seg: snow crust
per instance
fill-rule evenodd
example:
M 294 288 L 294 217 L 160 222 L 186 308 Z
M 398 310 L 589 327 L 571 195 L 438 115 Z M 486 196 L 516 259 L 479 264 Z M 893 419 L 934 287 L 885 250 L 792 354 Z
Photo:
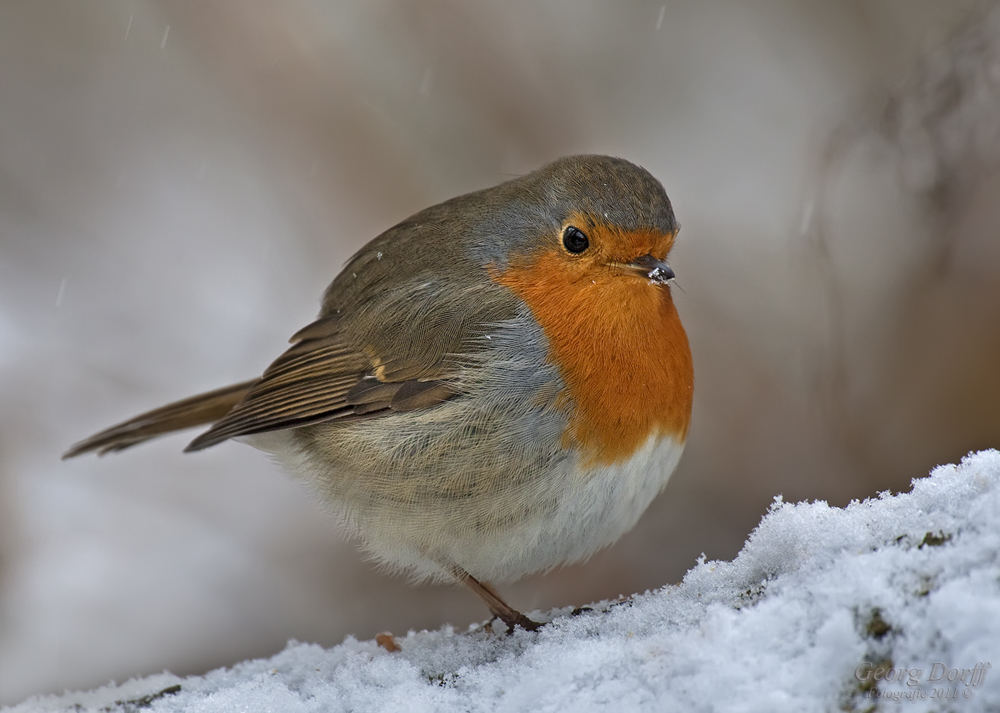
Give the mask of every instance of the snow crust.
M 939 467 L 904 494 L 886 494 L 839 509 L 822 502 L 788 504 L 778 498 L 733 562 L 699 561 L 680 584 L 573 615 L 568 609 L 533 616 L 552 621 L 539 633 L 494 634 L 483 628 L 413 632 L 395 639 L 402 651 L 391 653 L 372 642 L 349 639 L 329 650 L 293 641 L 278 655 L 183 679 L 167 673 L 90 691 L 34 698 L 8 709 L 11 713 L 46 711 L 261 711 L 618 711 L 641 710 L 726 711 L 984 711 L 1000 711 L 1000 453 L 991 450 L 970 455 L 960 465 Z

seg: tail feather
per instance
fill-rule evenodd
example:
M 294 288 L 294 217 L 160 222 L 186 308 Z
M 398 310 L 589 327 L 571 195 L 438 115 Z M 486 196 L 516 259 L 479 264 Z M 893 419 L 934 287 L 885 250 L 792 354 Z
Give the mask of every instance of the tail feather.
M 95 451 L 100 455 L 125 449 L 161 435 L 189 428 L 213 423 L 221 419 L 239 403 L 257 379 L 254 379 L 169 404 L 142 414 L 98 433 L 74 445 L 63 455 L 65 459 Z

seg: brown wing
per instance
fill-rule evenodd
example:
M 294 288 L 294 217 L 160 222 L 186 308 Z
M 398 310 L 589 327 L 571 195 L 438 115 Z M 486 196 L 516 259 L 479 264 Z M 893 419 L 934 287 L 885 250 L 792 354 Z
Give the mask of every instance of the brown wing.
M 345 345 L 340 337 L 337 317 L 319 319 L 293 336 L 294 345 L 275 361 L 249 389 L 243 399 L 219 421 L 192 442 L 185 451 L 197 451 L 234 437 L 300 426 L 337 419 L 373 416 L 380 412 L 390 412 L 425 408 L 448 399 L 456 392 L 440 380 L 398 378 L 411 370 L 403 368 L 389 370 L 377 358 L 371 358 Z
M 125 449 L 162 435 L 206 424 L 215 424 L 189 445 L 187 451 L 203 449 L 229 438 L 341 418 L 373 417 L 379 414 L 430 407 L 454 395 L 454 390 L 438 380 L 398 378 L 415 370 L 398 363 L 395 370 L 378 369 L 384 380 L 386 372 L 395 381 L 381 380 L 374 375 L 376 370 L 371 360 L 339 344 L 335 321 L 321 318 L 291 338 L 296 343 L 269 367 L 262 377 L 178 401 L 142 414 L 98 433 L 74 445 L 63 455 L 64 459 L 96 451 L 100 455 Z
M 322 317 L 291 337 L 294 344 L 257 379 L 162 407 L 101 432 L 73 447 L 67 457 L 94 450 L 105 452 L 120 449 L 175 430 L 211 423 L 211 428 L 188 445 L 188 451 L 203 449 L 230 438 L 337 419 L 370 418 L 393 412 L 431 407 L 454 395 L 455 357 L 484 347 L 483 335 L 519 312 L 520 304 L 512 292 L 487 279 L 481 264 L 471 259 L 461 238 L 469 229 L 468 219 L 489 211 L 482 194 L 473 194 L 424 211 L 390 229 L 360 249 L 323 295 Z

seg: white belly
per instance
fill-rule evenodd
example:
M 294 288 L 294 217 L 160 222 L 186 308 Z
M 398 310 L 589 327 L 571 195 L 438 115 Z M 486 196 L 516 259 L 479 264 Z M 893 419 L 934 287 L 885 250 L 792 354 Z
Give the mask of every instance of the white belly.
M 470 559 L 469 572 L 480 571 L 488 581 L 514 580 L 534 572 L 584 560 L 600 549 L 611 544 L 633 527 L 654 498 L 664 487 L 677 465 L 684 445 L 668 438 L 652 438 L 627 461 L 609 466 L 601 466 L 584 474 L 571 463 L 552 474 L 550 486 L 558 501 L 558 507 L 544 517 L 525 522 L 515 531 L 508 533 L 505 542 L 497 543 L 498 551 L 482 550 L 474 545 L 465 547 L 462 553 Z
M 455 563 L 480 580 L 495 582 L 510 581 L 564 564 L 584 560 L 631 529 L 674 472 L 684 445 L 669 437 L 650 440 L 627 461 L 582 471 L 573 455 L 552 466 L 547 476 L 535 478 L 530 489 L 513 493 L 504 490 L 450 503 L 455 512 L 442 511 L 442 505 L 421 507 L 385 499 L 373 500 L 355 497 L 360 489 L 336 487 L 343 482 L 365 480 L 364 473 L 345 474 L 317 473 L 317 463 L 294 446 L 287 430 L 240 439 L 277 456 L 282 463 L 316 489 L 326 505 L 360 540 L 364 550 L 380 563 L 407 572 L 416 579 L 448 579 L 447 566 Z M 490 527 L 475 527 L 478 521 L 489 521 Z M 479 520 L 470 520 L 470 512 L 481 514 Z

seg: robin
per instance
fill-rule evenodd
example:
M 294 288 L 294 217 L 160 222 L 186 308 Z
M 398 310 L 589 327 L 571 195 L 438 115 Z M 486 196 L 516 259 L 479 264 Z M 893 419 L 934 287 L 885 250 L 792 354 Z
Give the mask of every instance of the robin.
M 504 602 L 491 585 L 585 559 L 631 529 L 678 464 L 688 431 L 693 397 L 693 367 L 688 341 L 670 294 L 674 272 L 665 262 L 679 228 L 662 185 L 644 169 L 620 158 L 584 155 L 560 159 L 528 175 L 424 209 L 378 236 L 355 254 L 326 290 L 318 319 L 291 336 L 292 345 L 258 378 L 167 405 L 107 429 L 73 446 L 64 457 L 117 451 L 173 431 L 210 424 L 185 450 L 194 452 L 234 438 L 274 455 L 308 483 L 376 561 L 416 578 L 458 581 L 470 587 L 509 628 L 540 626 Z

